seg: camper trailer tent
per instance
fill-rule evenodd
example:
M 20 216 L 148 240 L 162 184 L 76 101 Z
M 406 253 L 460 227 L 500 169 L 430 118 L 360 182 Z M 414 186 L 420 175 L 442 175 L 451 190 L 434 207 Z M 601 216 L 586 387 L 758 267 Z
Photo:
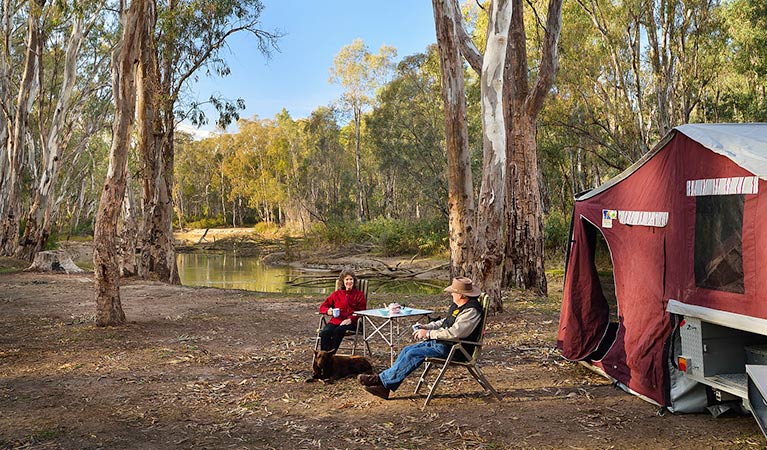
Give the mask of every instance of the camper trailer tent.
M 633 393 L 676 411 L 701 411 L 711 404 L 710 398 L 740 401 L 748 411 L 764 407 L 752 397 L 761 393 L 759 382 L 762 366 L 767 364 L 767 279 L 767 124 L 703 124 L 679 126 L 670 132 L 656 148 L 614 179 L 576 198 L 567 255 L 558 345 L 565 358 L 590 364 Z M 601 280 L 594 257 L 604 247 L 613 271 L 613 282 Z

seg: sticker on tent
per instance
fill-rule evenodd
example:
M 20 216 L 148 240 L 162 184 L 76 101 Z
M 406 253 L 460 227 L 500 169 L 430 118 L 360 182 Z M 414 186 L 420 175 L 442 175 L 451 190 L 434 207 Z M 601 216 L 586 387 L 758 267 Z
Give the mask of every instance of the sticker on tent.
M 602 228 L 612 228 L 612 221 L 618 217 L 618 210 L 612 210 L 602 209 Z
M 665 227 L 668 222 L 669 212 L 638 211 L 618 211 L 618 219 L 621 224 L 654 227 Z

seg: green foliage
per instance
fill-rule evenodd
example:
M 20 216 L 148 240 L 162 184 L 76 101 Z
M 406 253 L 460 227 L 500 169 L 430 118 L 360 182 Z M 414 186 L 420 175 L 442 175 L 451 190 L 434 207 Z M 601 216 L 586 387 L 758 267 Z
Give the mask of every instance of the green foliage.
M 319 240 L 319 241 L 332 246 L 341 247 L 351 244 L 365 244 L 369 243 L 369 237 L 363 234 L 358 223 L 351 221 L 343 222 L 333 221 L 326 224 L 319 224 L 312 229 L 311 237 Z
M 258 222 L 253 226 L 253 230 L 255 234 L 262 236 L 275 236 L 279 234 L 280 230 L 278 225 L 274 223 L 264 222 Z
M 79 223 L 69 231 L 69 238 L 76 237 L 89 237 L 93 236 L 94 231 L 95 217 L 94 219 L 83 221 Z
M 210 228 L 221 227 L 226 226 L 226 219 L 222 216 L 216 216 L 214 217 L 205 217 L 195 220 L 187 222 L 186 225 L 189 228 Z
M 565 216 L 562 212 L 556 210 L 551 212 L 544 217 L 544 230 L 545 248 L 547 252 L 551 252 L 556 254 L 564 252 L 569 238 L 569 216 Z
M 444 125 L 440 80 L 439 63 L 436 47 L 431 47 L 428 53 L 414 55 L 404 58 L 398 65 L 396 78 L 382 88 L 378 95 L 378 107 L 365 119 L 366 145 L 372 149 L 372 155 L 380 177 L 379 188 L 372 198 L 369 206 L 374 216 L 381 215 L 390 217 L 415 219 L 419 214 L 428 216 L 440 214 L 445 207 L 447 188 L 445 173 L 446 160 L 442 142 L 444 138 Z
M 398 220 L 378 218 L 367 222 L 361 223 L 349 221 L 345 222 L 333 222 L 326 225 L 318 226 L 313 229 L 310 241 L 312 246 L 318 242 L 335 247 L 342 247 L 350 245 L 372 245 L 372 252 L 386 256 L 418 254 L 422 256 L 429 256 L 445 252 L 448 245 L 447 222 L 441 219 L 421 220 Z
M 48 238 L 46 244 L 44 248 L 44 250 L 48 251 L 49 250 L 55 250 L 59 249 L 60 245 L 59 241 L 59 237 L 57 233 L 51 233 Z

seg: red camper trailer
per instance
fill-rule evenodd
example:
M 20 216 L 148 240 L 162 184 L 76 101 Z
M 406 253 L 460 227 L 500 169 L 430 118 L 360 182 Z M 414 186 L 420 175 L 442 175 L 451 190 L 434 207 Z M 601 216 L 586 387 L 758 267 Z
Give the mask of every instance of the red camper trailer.
M 767 378 L 767 221 L 767 151 L 767 124 L 690 124 L 675 128 L 652 151 L 614 179 L 576 198 L 566 261 L 564 291 L 557 345 L 566 359 L 585 362 L 631 392 L 676 412 L 710 411 L 715 412 L 734 404 L 752 412 L 764 431 L 767 424 L 767 405 L 764 401 Z M 601 247 L 612 266 L 612 283 L 597 271 L 595 258 Z

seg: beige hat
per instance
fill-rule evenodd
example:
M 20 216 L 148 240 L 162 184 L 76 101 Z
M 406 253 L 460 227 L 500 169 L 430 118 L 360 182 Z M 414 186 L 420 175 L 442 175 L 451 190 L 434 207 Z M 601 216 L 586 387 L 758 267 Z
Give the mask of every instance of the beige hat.
M 468 278 L 464 277 L 458 277 L 453 279 L 451 285 L 444 289 L 445 292 L 452 293 L 457 293 L 467 297 L 477 297 L 482 293 L 478 286 L 474 286 L 472 280 Z

